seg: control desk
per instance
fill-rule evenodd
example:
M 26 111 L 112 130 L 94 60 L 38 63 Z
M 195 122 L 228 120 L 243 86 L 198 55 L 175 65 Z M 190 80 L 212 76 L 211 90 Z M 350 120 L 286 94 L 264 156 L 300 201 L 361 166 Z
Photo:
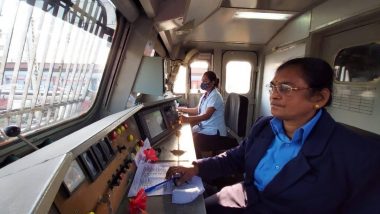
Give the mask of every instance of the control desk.
M 174 165 L 181 165 L 185 166 L 187 165 L 191 165 L 192 161 L 196 160 L 195 152 L 193 144 L 191 129 L 190 124 L 185 124 L 180 127 L 178 127 L 176 132 L 170 134 L 159 142 L 153 146 L 157 149 L 161 150 L 159 158 L 159 162 L 173 162 Z M 172 201 L 171 195 L 165 195 L 161 196 L 151 196 L 147 197 L 147 213 L 167 214 L 176 213 L 187 214 L 200 213 L 198 214 L 206 213 L 203 196 L 201 195 L 196 199 L 190 203 L 186 204 L 174 204 L 170 201 Z M 125 197 L 117 213 L 126 213 L 128 199 Z M 173 152 L 177 150 L 182 150 L 185 152 L 181 155 L 174 155 Z
M 0 170 L 0 192 L 8 192 L 0 198 L 1 211 L 5 213 L 88 213 L 93 212 L 98 213 L 128 213 L 129 199 L 127 195 L 136 171 L 136 166 L 134 162 L 134 157 L 144 140 L 148 138 L 154 148 L 160 151 L 159 160 L 165 162 L 170 162 L 174 164 L 189 165 L 196 159 L 190 125 L 179 125 L 175 105 L 175 98 L 170 98 L 145 105 L 138 105 L 118 113 L 108 116 L 85 127 L 8 165 Z M 150 196 L 147 200 L 147 213 L 205 213 L 204 200 L 202 196 L 187 204 L 171 204 L 171 194 L 162 196 Z M 173 150 L 183 150 L 183 153 L 173 153 Z M 24 182 L 27 177 L 29 182 Z
M 150 140 L 152 147 L 160 151 L 159 162 L 170 162 L 174 165 L 190 165 L 196 158 L 191 129 L 190 124 L 179 125 L 179 121 L 178 114 L 176 110 L 175 102 L 168 102 L 161 104 L 148 106 L 139 111 L 136 115 L 136 119 L 140 128 L 142 137 Z M 147 202 L 147 213 L 205 213 L 204 199 L 202 195 L 192 202 L 188 204 L 171 204 L 171 195 L 165 195 L 161 196 L 149 196 Z

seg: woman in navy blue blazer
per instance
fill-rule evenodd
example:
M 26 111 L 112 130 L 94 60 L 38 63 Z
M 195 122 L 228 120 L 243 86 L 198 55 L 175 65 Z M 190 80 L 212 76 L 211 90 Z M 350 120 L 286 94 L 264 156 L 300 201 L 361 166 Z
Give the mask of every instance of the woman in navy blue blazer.
M 244 182 L 225 187 L 216 194 L 205 199 L 207 213 L 293 213 L 311 214 L 344 213 L 362 214 L 367 213 L 380 213 L 380 142 L 375 142 L 362 138 L 335 122 L 324 107 L 331 103 L 331 99 L 333 79 L 333 70 L 325 61 L 315 58 L 297 58 L 284 63 L 277 70 L 275 76 L 268 86 L 270 96 L 271 110 L 273 117 L 265 117 L 256 122 L 247 138 L 237 147 L 218 156 L 199 160 L 193 163 L 194 167 L 170 167 L 167 173 L 168 178 L 175 173 L 181 173 L 182 177 L 178 182 L 184 182 L 196 174 L 206 180 L 239 172 L 245 172 Z

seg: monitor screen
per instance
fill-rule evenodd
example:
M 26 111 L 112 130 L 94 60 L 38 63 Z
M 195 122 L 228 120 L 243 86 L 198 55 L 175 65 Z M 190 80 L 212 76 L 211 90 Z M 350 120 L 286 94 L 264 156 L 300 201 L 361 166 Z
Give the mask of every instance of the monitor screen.
M 107 137 L 106 137 L 102 139 L 99 144 L 100 144 L 101 148 L 101 149 L 103 153 L 109 162 L 110 161 L 112 160 L 114 155 L 115 155 L 114 150 L 113 150 L 109 141 Z
M 166 125 L 160 110 L 155 110 L 144 115 L 144 119 L 149 132 L 151 138 L 153 138 L 157 136 L 161 133 L 167 129 Z
M 96 158 L 102 169 L 105 169 L 106 168 L 108 159 L 107 158 L 105 155 L 106 154 L 103 154 L 101 145 L 102 144 L 98 143 L 92 146 L 92 147 L 94 154 L 94 155 Z
M 79 155 L 79 159 L 87 172 L 91 180 L 94 181 L 96 177 L 100 174 L 101 170 L 101 169 L 97 162 L 93 152 L 90 149 Z
M 63 180 L 63 183 L 66 188 L 70 194 L 85 180 L 85 176 L 77 161 L 75 159 L 71 164 Z

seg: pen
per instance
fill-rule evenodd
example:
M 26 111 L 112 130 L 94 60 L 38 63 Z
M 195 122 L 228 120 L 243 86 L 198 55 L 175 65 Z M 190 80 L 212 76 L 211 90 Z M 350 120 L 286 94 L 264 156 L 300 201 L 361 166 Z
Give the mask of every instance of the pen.
M 152 186 L 147 188 L 144 190 L 146 194 L 147 193 L 148 193 L 152 191 L 156 188 L 159 187 L 159 186 L 164 184 L 168 182 L 173 180 L 173 178 L 165 180 L 164 181 Z
M 174 174 L 172 178 L 168 179 L 165 180 L 157 184 L 147 188 L 144 190 L 146 194 L 147 193 L 148 193 L 152 191 L 156 188 L 168 182 L 173 180 L 175 185 L 176 185 L 176 179 L 178 179 L 182 176 L 181 175 L 180 173 L 175 173 L 177 174 Z

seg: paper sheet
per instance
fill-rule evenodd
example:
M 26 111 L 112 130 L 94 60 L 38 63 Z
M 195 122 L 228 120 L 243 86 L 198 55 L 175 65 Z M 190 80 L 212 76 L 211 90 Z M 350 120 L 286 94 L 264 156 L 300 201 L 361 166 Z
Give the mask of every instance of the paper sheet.
M 140 165 L 138 164 L 145 161 L 145 156 L 143 152 L 146 148 L 147 149 L 151 148 L 150 142 L 148 138 L 147 137 L 144 141 L 144 145 L 138 150 L 134 160 L 135 160 L 135 162 L 136 166 Z
M 169 167 L 175 165 L 175 162 L 155 163 L 148 163 L 140 162 L 136 171 L 136 173 L 128 194 L 128 197 L 132 197 L 136 195 L 140 188 L 144 188 L 145 189 L 152 186 L 157 184 L 165 180 L 165 176 L 167 171 Z M 174 188 L 174 182 L 169 182 L 161 186 L 157 187 L 154 191 L 147 193 L 148 196 L 159 195 L 171 194 Z
M 173 192 L 172 193 L 172 203 L 181 204 L 183 204 L 191 202 L 194 200 L 205 191 L 201 178 L 197 176 L 193 176 L 189 181 L 182 185 L 174 188 Z

